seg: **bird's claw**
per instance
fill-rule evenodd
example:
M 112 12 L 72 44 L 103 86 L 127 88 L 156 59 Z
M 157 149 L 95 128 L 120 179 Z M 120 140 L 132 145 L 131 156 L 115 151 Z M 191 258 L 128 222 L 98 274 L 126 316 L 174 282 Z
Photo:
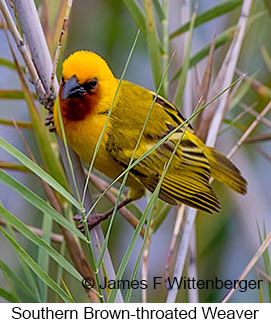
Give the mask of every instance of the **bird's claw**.
M 49 126 L 49 131 L 51 132 L 55 132 L 56 129 L 54 123 L 53 113 L 51 112 L 49 112 L 45 119 L 46 119 L 45 124 L 45 126 Z
M 83 219 L 82 218 L 81 214 L 76 214 L 78 215 L 73 216 L 73 220 L 75 221 L 79 221 Z
M 93 214 L 86 220 L 88 229 L 90 230 L 100 223 L 100 222 L 104 220 L 109 216 L 106 214 Z M 85 232 L 85 226 L 82 220 L 82 218 L 80 214 L 78 214 L 73 217 L 73 219 L 76 221 L 80 221 L 78 226 L 77 227 L 79 230 L 80 231 L 83 233 Z

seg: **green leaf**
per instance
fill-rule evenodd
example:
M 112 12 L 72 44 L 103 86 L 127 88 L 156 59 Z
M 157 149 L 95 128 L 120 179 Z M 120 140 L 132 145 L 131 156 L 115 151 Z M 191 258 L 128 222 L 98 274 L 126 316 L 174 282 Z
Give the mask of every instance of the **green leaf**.
M 154 193 L 156 192 L 156 188 L 141 218 L 140 219 L 138 224 L 134 232 L 130 242 L 123 257 L 117 273 L 116 276 L 115 280 L 118 281 L 122 279 L 125 270 L 130 259 L 136 243 L 140 234 L 141 230 L 149 215 L 154 205 L 153 206 L 153 201 L 155 197 L 157 194 Z M 112 289 L 108 298 L 108 303 L 116 301 L 115 300 L 116 295 L 117 293 L 117 289 Z
M 16 125 L 19 127 L 26 129 L 33 129 L 32 124 L 30 122 L 18 121 L 16 119 Z M 14 125 L 13 121 L 1 118 L 0 119 L 0 123 L 1 125 L 5 125 L 14 127 Z
M 163 78 L 163 73 L 161 59 L 160 43 L 158 37 L 156 28 L 156 24 L 153 13 L 151 0 L 145 0 L 146 23 L 147 28 L 146 35 L 147 45 L 152 71 L 155 87 L 157 90 L 158 88 L 160 83 L 162 78 Z M 162 87 L 159 94 L 162 96 L 165 96 L 165 91 L 163 87 Z
M 13 281 L 14 285 L 18 291 L 24 295 L 30 303 L 31 302 L 39 302 L 39 299 L 35 298 L 34 295 L 33 291 L 31 291 L 27 284 L 25 284 L 24 280 L 20 279 L 17 274 L 12 271 L 7 264 L 5 264 L 0 258 L 0 267 L 3 272 L 9 279 Z
M 205 23 L 229 12 L 233 10 L 242 4 L 243 0 L 230 0 L 213 7 L 210 9 L 200 14 L 196 17 L 195 24 L 195 28 Z M 188 31 L 191 21 L 189 21 L 169 35 L 171 39 L 183 33 Z
M 22 91 L 16 90 L 0 90 L 0 99 L 18 100 L 23 100 L 25 99 L 24 94 Z M 33 93 L 32 95 L 34 95 Z
M 144 35 L 146 34 L 146 30 L 145 19 L 144 15 L 136 0 L 123 0 L 123 1 L 127 8 L 131 16 L 136 24 Z
M 261 49 L 262 55 L 265 61 L 267 67 L 270 73 L 271 73 L 271 58 L 268 52 L 264 46 L 261 46 Z
M 267 247 L 263 254 L 264 264 L 265 270 L 268 276 L 270 276 L 271 274 L 271 263 L 270 259 L 269 250 Z M 257 227 L 260 243 L 262 244 L 264 240 L 265 240 L 267 235 L 266 234 L 266 227 L 264 223 L 263 228 L 263 234 L 261 234 L 261 232 L 258 221 L 256 221 L 257 225 Z M 269 281 L 267 284 L 268 285 L 269 303 L 271 300 L 271 284 Z
M 25 261 L 25 259 L 21 256 L 20 252 L 19 254 L 15 248 L 15 252 L 18 258 L 19 262 L 21 266 L 22 272 L 23 272 L 25 277 L 23 278 L 25 281 L 25 282 L 31 291 L 34 296 L 38 299 L 38 302 L 41 302 L 40 297 L 37 285 L 36 279 L 34 279 L 33 274 L 33 273 L 30 269 Z M 9 222 L 6 222 L 6 227 L 11 237 L 16 241 L 16 237 L 13 229 Z M 12 289 L 11 285 L 10 288 L 11 289 Z
M 73 301 L 52 279 L 27 253 L 1 226 L 0 230 L 6 238 L 21 256 L 36 275 L 45 283 L 66 302 L 69 303 Z
M 172 207 L 172 206 L 160 200 L 158 200 L 157 203 L 158 212 L 154 214 L 151 225 L 151 227 L 154 234 L 161 225 L 168 214 Z
M 184 62 L 182 68 L 182 72 L 181 72 L 175 95 L 175 100 L 174 98 L 175 105 L 179 108 L 181 107 L 186 81 L 187 73 L 189 69 L 190 59 L 190 55 L 192 39 L 192 35 L 196 16 L 196 12 L 194 11 L 192 15 L 189 31 L 186 47 L 186 52 Z
M 153 4 L 156 11 L 158 17 L 160 21 L 164 20 L 166 18 L 160 3 L 159 0 L 153 0 Z
M 0 287 L 0 297 L 4 298 L 6 300 L 11 303 L 21 303 L 22 301 L 12 294 L 5 290 Z
M 16 67 L 14 63 L 13 62 L 2 57 L 0 57 L 0 65 L 3 66 L 7 67 L 11 69 L 16 70 Z
M 270 0 L 263 0 L 265 6 L 267 11 L 268 11 L 269 15 L 271 15 L 271 9 Z
M 74 267 L 60 254 L 49 244 L 44 240 L 31 231 L 25 224 L 1 205 L 0 206 L 0 212 L 5 220 L 19 232 L 35 244 L 40 248 L 41 248 L 61 266 L 69 273 L 81 282 L 82 278 L 82 277 Z
M 236 92 L 230 103 L 228 110 L 229 111 L 235 107 L 245 96 L 248 92 L 250 88 L 252 81 L 255 80 L 256 76 L 257 76 L 258 72 L 257 72 L 248 78 L 247 82 L 243 82 L 239 87 Z
M 15 163 L 6 162 L 0 161 L 0 168 L 4 169 L 15 170 L 13 171 L 29 172 L 29 170 L 23 165 Z
M 29 158 L 20 151 L 11 145 L 6 141 L 2 138 L 0 138 L 0 147 L 1 147 L 19 161 L 30 170 L 40 178 L 43 180 L 53 188 L 72 204 L 78 209 L 80 210 L 80 203 L 61 185 L 50 175 L 46 172 Z
M 72 224 L 67 220 L 59 213 L 46 201 L 30 190 L 25 186 L 17 181 L 12 177 L 0 169 L 0 180 L 13 189 L 18 193 L 26 200 L 38 209 L 43 213 L 45 213 L 49 215 L 59 224 L 75 234 L 77 236 L 84 241 L 86 241 L 86 237 Z
M 52 232 L 52 229 L 53 221 L 51 217 L 44 213 L 43 215 L 42 228 L 42 237 L 47 244 L 50 245 L 50 236 Z M 37 263 L 41 266 L 39 267 L 43 268 L 47 273 L 49 269 L 49 254 L 46 250 L 46 249 L 41 247 L 40 245 L 38 252 Z M 47 285 L 43 283 L 43 282 L 39 280 L 39 287 L 41 299 L 42 303 L 47 301 L 48 292 Z

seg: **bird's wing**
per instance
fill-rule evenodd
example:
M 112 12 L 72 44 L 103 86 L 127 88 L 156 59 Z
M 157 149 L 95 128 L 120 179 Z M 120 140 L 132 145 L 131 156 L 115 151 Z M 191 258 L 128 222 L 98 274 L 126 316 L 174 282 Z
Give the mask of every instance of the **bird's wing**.
M 155 102 L 161 107 L 162 107 L 165 112 L 170 116 L 171 120 L 171 125 L 175 124 L 180 125 L 184 123 L 186 119 L 185 119 L 176 107 L 169 101 L 162 97 L 158 95 L 157 98 L 156 95 L 156 94 L 152 92 L 153 96 L 153 101 L 156 97 L 156 101 Z M 193 133 L 193 129 L 189 122 L 187 123 L 189 131 L 192 131 Z
M 169 203 L 176 204 L 176 202 L 182 202 L 191 206 L 210 212 L 219 210 L 219 203 L 212 189 L 209 185 L 210 172 L 210 168 L 208 160 L 203 152 L 203 143 L 194 135 L 192 127 L 186 124 L 161 144 L 130 170 L 130 173 L 143 183 L 150 191 L 154 191 L 161 177 L 164 168 L 181 136 L 182 139 L 161 186 L 160 197 Z M 152 106 L 155 94 L 135 85 L 125 81 L 121 89 L 121 93 L 120 98 L 117 103 L 112 112 L 111 127 L 108 133 L 106 148 L 108 152 L 124 169 L 128 166 L 149 109 Z M 149 117 L 149 119 L 137 150 L 134 156 L 134 162 L 138 159 L 172 131 L 185 120 L 175 107 L 170 102 L 159 96 L 158 96 Z

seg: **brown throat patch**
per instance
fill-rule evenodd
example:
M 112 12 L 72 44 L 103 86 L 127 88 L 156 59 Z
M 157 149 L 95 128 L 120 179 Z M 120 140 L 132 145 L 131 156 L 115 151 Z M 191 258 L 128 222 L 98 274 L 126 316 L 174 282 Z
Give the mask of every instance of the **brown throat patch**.
M 65 100 L 62 100 L 61 97 L 62 90 L 62 86 L 61 85 L 59 98 L 60 106 L 63 118 L 64 118 L 71 121 L 79 121 L 85 119 L 88 114 L 92 114 L 95 112 L 99 99 L 99 86 L 97 89 L 93 90 L 90 92 L 83 95 L 83 97 L 79 98 L 69 98 Z

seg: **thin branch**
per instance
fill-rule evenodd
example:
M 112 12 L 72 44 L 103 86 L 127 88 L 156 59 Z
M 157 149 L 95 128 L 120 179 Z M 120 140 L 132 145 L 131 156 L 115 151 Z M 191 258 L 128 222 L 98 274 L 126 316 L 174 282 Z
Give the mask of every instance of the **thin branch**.
M 142 264 L 142 280 L 147 281 L 148 281 L 148 277 L 149 259 L 150 249 L 152 233 L 153 233 L 151 226 L 147 234 L 146 241 L 143 253 Z M 147 287 L 145 290 L 144 287 L 141 291 L 142 297 L 142 301 L 143 303 L 147 303 Z
M 46 95 L 43 85 L 31 58 L 31 55 L 28 50 L 25 44 L 18 31 L 15 23 L 7 6 L 5 2 L 5 0 L 0 0 L 0 8 L 3 15 L 6 21 L 8 27 L 24 60 L 26 66 L 31 77 L 36 90 L 37 96 L 38 96 L 40 101 L 43 102 L 45 101 Z
M 238 287 L 240 283 L 240 281 L 244 279 L 257 262 L 266 249 L 269 245 L 271 241 L 271 232 L 270 232 L 265 239 L 259 248 L 256 253 L 249 262 L 248 264 L 238 279 L 238 283 L 233 287 L 230 290 L 227 295 L 223 298 L 222 303 L 224 303 L 228 302 Z
M 257 267 L 255 269 L 258 275 L 262 276 L 267 282 L 271 283 L 271 276 L 269 275 L 261 269 Z
M 250 83 L 250 87 L 256 91 L 259 95 L 265 99 L 266 99 L 270 100 L 271 96 L 271 92 L 270 88 L 264 85 L 260 82 L 257 80 L 251 80 L 249 76 L 245 75 L 243 77 L 245 81 Z M 239 69 L 235 69 L 237 70 L 235 71 L 238 76 L 243 75 L 243 74 Z
M 181 277 L 183 270 L 189 246 L 191 239 L 191 233 L 193 229 L 195 219 L 196 219 L 197 210 L 196 210 L 192 208 L 188 207 L 186 213 L 186 218 L 185 225 L 181 241 L 178 252 L 178 255 L 176 260 L 174 272 L 173 277 Z M 174 303 L 176 299 L 178 291 L 179 291 L 177 284 L 174 284 L 173 288 L 169 290 L 167 299 L 166 303 Z
M 245 132 L 241 137 L 236 144 L 228 154 L 228 158 L 231 158 L 232 156 L 237 150 L 240 146 L 246 139 L 249 135 L 254 129 L 265 115 L 271 108 L 271 100 L 267 105 L 262 111 L 251 124 Z
M 188 274 L 189 278 L 195 279 L 197 282 L 197 264 L 196 259 L 197 261 L 196 254 L 197 256 L 196 247 L 196 237 L 195 226 L 193 226 L 193 230 L 192 230 L 190 243 L 188 257 L 187 265 L 188 267 Z M 198 303 L 199 301 L 198 289 L 196 288 L 197 289 L 191 288 L 193 289 L 188 289 L 189 304 L 190 303 Z
M 178 236 L 180 232 L 181 226 L 183 220 L 185 208 L 185 207 L 182 203 L 182 205 L 178 207 L 177 212 L 175 223 L 171 240 L 170 245 L 167 262 L 165 268 L 165 270 L 164 277 L 166 281 L 169 276 L 169 270 L 172 259 L 173 253 L 176 245 L 177 239 Z
M 227 67 L 226 72 L 224 75 L 224 80 L 222 84 L 222 88 L 226 87 L 226 86 L 232 82 L 236 67 L 238 59 L 241 49 L 245 33 L 245 30 L 252 2 L 252 0 L 244 0 L 240 16 L 237 27 L 237 31 L 234 37 L 229 50 L 226 55 L 223 66 Z M 227 106 L 226 104 L 229 93 L 227 91 L 224 95 L 219 98 L 218 102 L 218 106 L 215 113 L 211 123 L 209 132 L 207 137 L 206 144 L 209 146 L 214 146 L 220 126 L 225 115 Z
M 256 117 L 258 117 L 259 113 L 255 111 L 252 107 L 251 105 L 250 107 L 245 104 L 241 102 L 240 101 L 239 106 L 247 112 Z M 264 117 L 261 120 L 262 123 L 268 127 L 271 128 L 271 121 L 268 119 Z
M 245 143 L 249 144 L 253 143 L 257 143 L 265 141 L 270 141 L 271 139 L 271 134 L 269 133 L 267 134 L 260 134 L 252 138 L 249 138 L 245 140 Z
M 50 239 L 52 242 L 59 243 L 61 244 L 64 240 L 63 235 L 62 235 L 55 233 L 51 233 L 50 235 Z M 42 230 L 38 228 L 28 225 L 26 225 L 28 229 L 29 229 L 38 236 L 41 237 L 42 237 Z M 2 226 L 6 226 L 6 221 L 1 216 L 0 218 L 0 225 Z M 14 230 L 17 231 L 17 229 L 13 227 Z
M 264 151 L 256 145 L 255 146 L 254 148 L 265 158 L 270 162 L 271 162 L 271 156 Z
M 61 30 L 57 46 L 53 63 L 53 67 L 51 75 L 50 86 L 50 93 L 51 99 L 53 99 L 55 90 L 54 91 L 54 87 L 56 74 L 57 65 L 58 67 L 59 58 L 61 51 L 63 41 L 65 32 L 66 32 L 70 14 L 73 2 L 73 0 L 68 0 L 66 7 L 65 13 Z

